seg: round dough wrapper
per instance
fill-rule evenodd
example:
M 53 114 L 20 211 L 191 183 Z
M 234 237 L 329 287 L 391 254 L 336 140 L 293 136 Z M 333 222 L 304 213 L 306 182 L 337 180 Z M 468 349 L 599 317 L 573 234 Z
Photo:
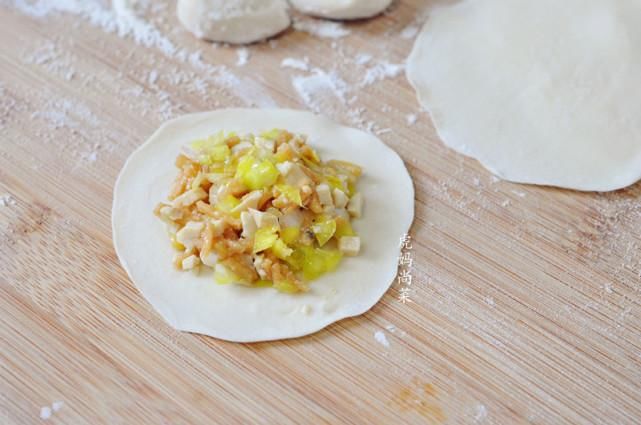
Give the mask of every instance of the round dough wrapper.
M 641 73 L 641 3 L 637 0 L 563 0 L 465 0 L 454 5 L 435 9 L 416 41 L 408 63 L 407 74 L 418 95 L 420 102 L 430 113 L 441 138 L 448 147 L 477 159 L 488 169 L 504 179 L 516 182 L 555 186 L 588 191 L 606 191 L 620 189 L 637 181 L 641 176 L 641 85 L 638 80 Z
M 391 285 L 396 275 L 400 239 L 408 230 L 413 220 L 414 206 L 414 192 L 412 182 L 404 163 L 397 154 L 373 135 L 354 129 L 340 126 L 327 119 L 308 112 L 290 110 L 227 109 L 183 116 L 161 126 L 127 161 L 115 184 L 112 219 L 114 245 L 121 263 L 139 290 L 164 319 L 176 329 L 204 334 L 230 341 L 249 342 L 297 337 L 315 332 L 338 320 L 366 312 L 379 300 Z M 271 288 L 252 288 L 234 284 L 220 285 L 215 283 L 212 272 L 203 271 L 199 274 L 175 270 L 172 265 L 173 250 L 168 239 L 165 226 L 152 212 L 157 203 L 165 200 L 177 171 L 173 164 L 182 147 L 193 140 L 213 134 L 221 130 L 254 133 L 273 128 L 282 128 L 308 135 L 310 145 L 316 149 L 323 160 L 342 159 L 362 165 L 364 172 L 357 186 L 365 200 L 363 217 L 352 222 L 361 239 L 363 247 L 359 256 L 345 258 L 336 270 L 312 282 L 309 292 L 295 295 L 280 293 Z
M 391 4 L 393 0 L 289 0 L 295 8 L 303 13 L 325 18 L 334 19 L 353 19 L 368 18 L 380 14 Z
M 177 7 L 177 15 L 180 22 L 191 32 L 199 38 L 215 41 L 242 44 L 263 40 L 282 32 L 290 26 L 291 22 L 288 11 L 289 6 L 286 0 L 178 0 Z

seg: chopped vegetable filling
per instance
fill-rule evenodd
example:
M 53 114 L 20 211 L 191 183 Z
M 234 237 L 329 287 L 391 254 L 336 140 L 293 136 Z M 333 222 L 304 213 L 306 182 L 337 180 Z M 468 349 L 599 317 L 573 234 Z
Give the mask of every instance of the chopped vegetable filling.
M 275 128 L 256 136 L 221 132 L 206 139 L 193 142 L 185 154 L 180 154 L 175 163 L 179 173 L 170 191 L 169 202 L 159 204 L 153 212 L 168 224 L 170 244 L 177 250 L 173 263 L 178 269 L 187 270 L 209 267 L 214 270 L 214 277 L 219 284 L 233 283 L 257 287 L 270 286 L 281 292 L 295 293 L 308 291 L 310 281 L 336 269 L 344 256 L 359 255 L 361 242 L 352 227 L 351 220 L 362 216 L 363 196 L 354 189 L 362 171 L 360 167 L 349 162 L 334 160 L 322 163 L 317 153 L 306 142 L 306 137 Z

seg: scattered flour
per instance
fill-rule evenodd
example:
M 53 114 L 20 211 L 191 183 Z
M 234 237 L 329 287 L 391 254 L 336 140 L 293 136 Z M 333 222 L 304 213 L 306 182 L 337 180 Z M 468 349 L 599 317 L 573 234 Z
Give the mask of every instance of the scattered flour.
M 165 37 L 152 25 L 137 17 L 134 10 L 128 6 L 130 2 L 122 0 L 115 0 L 113 9 L 108 7 L 109 3 L 98 0 L 38 0 L 34 1 L 20 0 L 9 0 L 16 8 L 24 14 L 37 18 L 44 18 L 50 15 L 65 13 L 81 17 L 89 21 L 92 25 L 100 27 L 106 32 L 115 33 L 122 37 L 130 36 L 139 44 L 149 47 L 157 47 L 169 56 L 177 52 L 174 44 Z
M 483 421 L 487 418 L 488 413 L 487 408 L 484 404 L 479 404 L 476 406 L 474 418 L 475 423 L 479 423 Z
M 76 73 L 73 67 L 74 60 L 70 54 L 61 51 L 57 45 L 57 44 L 52 41 L 47 41 L 36 49 L 23 55 L 22 60 L 27 64 L 31 64 L 45 67 L 49 73 L 60 75 L 67 81 L 71 81 L 74 77 Z
M 34 119 L 38 118 L 43 119 L 48 123 L 51 129 L 57 129 L 65 127 L 72 128 L 79 128 L 82 123 L 86 123 L 94 127 L 98 125 L 99 121 L 96 115 L 84 104 L 79 102 L 75 102 L 70 99 L 61 98 L 48 101 L 45 105 L 45 109 L 40 111 L 33 112 L 31 117 Z
M 248 62 L 250 55 L 249 49 L 245 48 L 240 48 L 236 50 L 237 55 L 237 59 L 236 66 L 240 67 L 245 66 Z
M 54 401 L 51 406 L 47 406 L 41 407 L 40 412 L 40 418 L 43 420 L 47 420 L 51 418 L 53 414 L 54 413 L 58 411 L 63 407 L 64 403 L 63 401 Z
M 150 85 L 154 85 L 156 82 L 158 78 L 158 71 L 154 69 L 155 70 L 151 70 L 148 75 L 148 82 Z
M 2 82 L 0 80 L 0 130 L 2 130 L 6 121 L 11 114 L 19 108 L 16 101 L 9 93 L 4 87 Z
M 374 336 L 375 340 L 382 345 L 388 349 L 390 345 L 388 340 L 387 340 L 386 336 L 383 331 L 375 331 Z
M 14 198 L 9 194 L 5 194 L 0 196 L 0 206 L 2 207 L 15 206 L 16 202 Z
M 361 53 L 357 55 L 355 59 L 355 63 L 359 65 L 364 65 L 368 63 L 373 59 L 372 55 L 364 53 Z
M 52 410 L 49 406 L 45 406 L 40 409 L 40 418 L 43 420 L 47 420 L 51 418 L 52 414 Z
M 351 32 L 341 24 L 337 22 L 327 21 L 315 19 L 298 19 L 294 21 L 293 27 L 297 30 L 308 33 L 317 37 L 335 39 L 344 37 L 350 34 Z
M 304 71 L 309 71 L 309 60 L 307 56 L 302 59 L 303 60 L 289 57 L 282 60 L 281 65 L 282 68 L 290 68 L 299 70 Z
M 387 62 L 379 62 L 374 65 L 367 70 L 365 75 L 361 83 L 361 86 L 367 86 L 379 81 L 390 78 L 396 78 L 402 73 L 405 68 L 404 64 L 394 64 Z
M 0 0 L 13 6 L 23 14 L 36 18 L 43 18 L 59 14 L 69 14 L 81 18 L 108 33 L 114 33 L 123 38 L 131 38 L 139 45 L 156 48 L 167 57 L 188 64 L 206 76 L 200 79 L 190 78 L 195 89 L 201 94 L 209 92 L 208 80 L 229 90 L 247 105 L 267 107 L 273 107 L 277 105 L 258 83 L 252 79 L 237 78 L 226 66 L 215 66 L 204 62 L 200 51 L 192 52 L 185 49 L 180 49 L 155 26 L 138 16 L 149 3 L 132 0 L 114 0 L 113 9 L 109 7 L 109 2 L 98 0 L 37 0 L 33 1 L 23 0 Z M 164 105 L 165 113 L 159 112 L 164 119 L 172 116 L 173 105 L 167 99 Z M 44 51 L 36 60 L 46 61 L 48 53 Z M 71 72 L 68 79 L 74 77 Z
M 342 104 L 346 103 L 347 84 L 333 71 L 329 73 L 320 69 L 316 68 L 312 70 L 312 74 L 307 76 L 297 76 L 292 79 L 292 84 L 298 94 L 307 106 L 314 111 L 319 112 L 324 103 L 337 99 Z
M 391 333 L 397 335 L 395 336 L 404 337 L 408 334 L 406 332 L 400 329 L 394 325 L 390 324 L 385 327 L 386 330 Z
M 417 122 L 418 118 L 416 114 L 408 114 L 406 117 L 406 121 L 409 126 L 412 126 Z

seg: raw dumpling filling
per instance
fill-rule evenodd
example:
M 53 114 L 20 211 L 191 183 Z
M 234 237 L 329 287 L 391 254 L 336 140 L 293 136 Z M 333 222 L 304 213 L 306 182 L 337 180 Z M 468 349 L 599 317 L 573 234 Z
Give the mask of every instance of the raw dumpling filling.
M 306 136 L 275 129 L 258 135 L 221 132 L 204 140 L 195 141 L 176 159 L 175 164 L 180 171 L 170 191 L 167 202 L 158 204 L 153 213 L 168 224 L 170 242 L 177 251 L 173 265 L 180 270 L 198 270 L 202 267 L 213 268 L 216 282 L 223 284 L 232 283 L 250 286 L 271 286 L 279 291 L 288 293 L 307 292 L 310 281 L 336 269 L 344 256 L 354 256 L 360 253 L 360 239 L 353 230 L 350 220 L 361 217 L 364 197 L 355 188 L 362 171 L 359 166 L 345 161 L 333 160 L 322 162 L 315 150 L 306 143 Z

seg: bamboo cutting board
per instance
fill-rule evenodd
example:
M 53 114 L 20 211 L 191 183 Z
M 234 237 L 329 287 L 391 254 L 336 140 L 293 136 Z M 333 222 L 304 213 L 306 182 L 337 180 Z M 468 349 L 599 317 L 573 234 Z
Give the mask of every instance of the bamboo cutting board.
M 109 424 L 298 423 L 465 424 L 641 424 L 641 320 L 640 185 L 611 194 L 589 194 L 499 182 L 472 160 L 457 155 L 440 144 L 428 116 L 422 112 L 399 67 L 409 52 L 415 31 L 436 1 L 400 0 L 382 17 L 339 27 L 322 27 L 324 36 L 308 34 L 320 28 L 306 20 L 275 40 L 243 50 L 196 41 L 176 25 L 172 4 L 154 3 L 146 8 L 144 21 L 123 24 L 92 0 L 66 6 L 72 14 L 57 14 L 45 9 L 75 2 L 18 2 L 0 2 L 0 8 L 0 424 Z M 111 242 L 110 222 L 111 192 L 116 176 L 128 155 L 163 121 L 183 113 L 251 104 L 318 110 L 345 124 L 374 131 L 406 161 L 416 187 L 416 219 L 411 230 L 411 284 L 397 282 L 371 311 L 360 317 L 344 320 L 308 337 L 271 343 L 235 344 L 172 330 L 151 309 L 119 266 Z

